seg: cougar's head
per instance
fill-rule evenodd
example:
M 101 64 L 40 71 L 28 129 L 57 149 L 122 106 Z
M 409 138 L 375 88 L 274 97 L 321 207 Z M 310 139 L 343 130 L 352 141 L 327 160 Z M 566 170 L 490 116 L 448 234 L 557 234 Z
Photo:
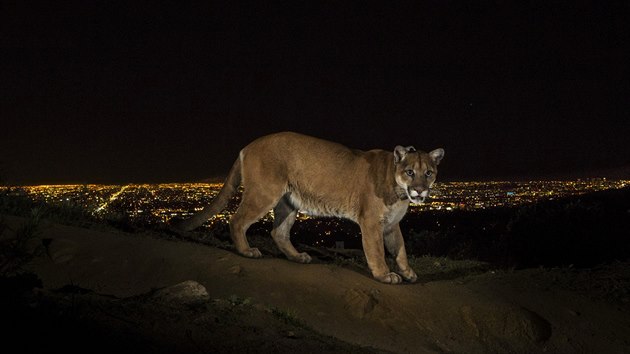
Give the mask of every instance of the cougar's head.
M 437 167 L 444 155 L 444 149 L 440 148 L 434 150 L 428 153 L 422 151 L 418 151 L 412 146 L 403 147 L 397 145 L 394 151 L 395 179 L 398 185 L 405 191 L 408 198 L 412 203 L 423 203 L 428 196 L 431 187 L 435 181 L 437 173 Z

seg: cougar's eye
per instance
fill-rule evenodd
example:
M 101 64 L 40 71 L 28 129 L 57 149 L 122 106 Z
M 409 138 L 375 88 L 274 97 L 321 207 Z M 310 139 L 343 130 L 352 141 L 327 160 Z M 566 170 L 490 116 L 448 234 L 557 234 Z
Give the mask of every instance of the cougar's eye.
M 429 170 L 425 172 L 425 176 L 428 177 L 432 176 L 433 172 Z
M 415 174 L 416 173 L 412 170 L 410 169 L 405 171 L 408 176 L 413 177 Z

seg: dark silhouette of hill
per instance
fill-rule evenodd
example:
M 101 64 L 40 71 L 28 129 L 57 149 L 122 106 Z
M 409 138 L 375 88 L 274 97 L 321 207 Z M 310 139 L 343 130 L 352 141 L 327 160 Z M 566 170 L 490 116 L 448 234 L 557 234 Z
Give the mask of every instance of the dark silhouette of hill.
M 628 259 L 630 255 L 630 239 L 626 236 L 630 226 L 630 187 L 617 190 L 609 190 L 512 208 L 502 208 L 473 211 L 431 212 L 407 216 L 402 226 L 407 232 L 407 252 L 417 255 L 428 254 L 462 259 L 471 258 L 487 261 L 497 265 L 512 267 L 565 266 L 587 267 L 602 263 Z

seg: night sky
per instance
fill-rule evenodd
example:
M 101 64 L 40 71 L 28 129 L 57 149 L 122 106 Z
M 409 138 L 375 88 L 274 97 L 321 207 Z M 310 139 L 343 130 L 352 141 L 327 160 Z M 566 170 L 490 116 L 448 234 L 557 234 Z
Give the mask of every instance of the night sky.
M 195 181 L 224 177 L 242 147 L 259 136 L 289 129 L 338 142 L 353 148 L 393 150 L 396 145 L 411 145 L 426 151 L 442 146 L 447 151 L 437 180 L 469 180 L 586 177 L 603 174 L 629 178 L 630 150 L 630 1 L 455 1 L 437 0 L 408 2 L 290 1 L 272 5 L 267 0 L 245 5 L 232 1 L 188 5 L 180 1 L 158 2 L 100 1 L 56 2 L 2 1 L 0 11 L 0 177 L 5 183 L 26 184 L 53 183 L 109 183 Z

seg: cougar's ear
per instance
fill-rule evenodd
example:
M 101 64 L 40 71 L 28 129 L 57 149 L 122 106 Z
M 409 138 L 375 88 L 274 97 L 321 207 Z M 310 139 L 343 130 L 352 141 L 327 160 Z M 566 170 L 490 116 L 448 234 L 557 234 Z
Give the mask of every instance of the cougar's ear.
M 394 164 L 396 164 L 403 160 L 405 157 L 407 153 L 407 149 L 402 146 L 399 145 L 395 147 L 394 152 Z
M 405 147 L 399 145 L 395 147 L 394 154 L 394 163 L 396 164 L 403 160 L 409 152 L 416 152 L 416 150 L 413 146 L 409 146 Z
M 444 156 L 445 152 L 441 147 L 430 152 L 429 155 L 436 165 L 438 165 Z

